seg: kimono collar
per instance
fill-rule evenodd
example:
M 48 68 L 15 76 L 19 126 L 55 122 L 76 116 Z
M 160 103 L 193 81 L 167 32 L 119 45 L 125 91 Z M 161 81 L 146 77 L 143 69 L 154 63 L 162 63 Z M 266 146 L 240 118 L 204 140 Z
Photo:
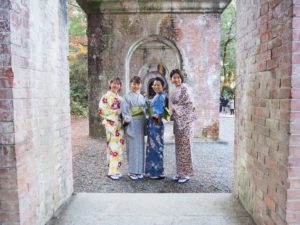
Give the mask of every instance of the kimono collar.
M 114 91 L 109 90 L 108 92 L 113 95 L 118 96 L 120 95 L 117 93 L 112 92 Z

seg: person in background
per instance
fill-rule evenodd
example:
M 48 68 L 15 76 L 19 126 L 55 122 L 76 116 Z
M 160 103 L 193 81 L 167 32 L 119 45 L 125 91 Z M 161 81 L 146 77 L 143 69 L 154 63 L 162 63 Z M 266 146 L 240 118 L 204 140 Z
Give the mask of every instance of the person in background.
M 229 102 L 230 114 L 230 115 L 234 115 L 235 104 L 234 99 L 233 97 L 232 97 Z

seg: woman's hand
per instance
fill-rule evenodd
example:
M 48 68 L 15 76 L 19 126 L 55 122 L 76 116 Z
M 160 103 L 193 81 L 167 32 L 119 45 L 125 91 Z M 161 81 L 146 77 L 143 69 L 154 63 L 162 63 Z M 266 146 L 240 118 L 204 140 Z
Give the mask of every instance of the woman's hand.
M 172 111 L 172 113 L 176 113 L 176 106 L 174 104 L 171 109 Z
M 159 115 L 155 114 L 151 116 L 153 117 L 151 118 L 158 119 L 159 119 Z
M 117 109 L 116 112 L 117 115 L 120 115 L 121 113 L 121 109 Z

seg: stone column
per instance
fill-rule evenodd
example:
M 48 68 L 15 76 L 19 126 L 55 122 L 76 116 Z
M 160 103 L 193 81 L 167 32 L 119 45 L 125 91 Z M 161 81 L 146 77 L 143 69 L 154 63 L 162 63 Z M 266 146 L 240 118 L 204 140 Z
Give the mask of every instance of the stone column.
M 102 59 L 103 55 L 101 54 L 105 48 L 104 31 L 105 29 L 104 24 L 104 20 L 103 15 L 99 14 L 88 14 L 88 28 L 87 32 L 88 38 L 88 67 L 89 89 L 89 135 L 93 137 L 105 137 L 105 131 L 101 125 L 101 121 L 98 112 L 98 104 L 100 97 L 104 94 L 107 87 L 108 79 L 105 75 L 103 69 L 103 63 Z
M 300 13 L 296 6 L 293 6 L 293 0 L 259 1 L 238 0 L 237 5 L 237 53 L 236 102 L 237 108 L 235 127 L 235 193 L 252 216 L 257 224 L 299 224 L 299 184 L 300 164 L 298 150 L 299 152 L 299 95 L 296 91 L 299 86 L 299 48 L 298 44 L 299 38 L 298 31 L 300 27 L 298 18 L 294 16 Z
M 53 213 L 69 198 L 73 191 L 70 113 L 69 79 L 67 55 L 68 51 L 67 14 L 66 0 L 57 1 L 13 0 L 0 0 L 0 7 L 0 116 L 0 224 L 28 224 L 33 225 L 44 224 L 52 217 Z
M 11 1 L 5 0 L 0 2 L 0 76 L 0 224 L 4 223 L 11 224 L 19 224 L 20 220 L 17 175 L 16 150 L 14 129 L 15 125 L 14 120 L 13 93 L 14 74 L 12 69 L 11 54 L 11 11 L 12 5 Z

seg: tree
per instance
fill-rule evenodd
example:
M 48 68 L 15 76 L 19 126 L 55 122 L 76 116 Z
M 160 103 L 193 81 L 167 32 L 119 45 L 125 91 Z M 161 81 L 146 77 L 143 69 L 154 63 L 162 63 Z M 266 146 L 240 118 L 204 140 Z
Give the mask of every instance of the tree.
M 87 21 L 85 13 L 81 9 L 78 5 L 75 0 L 68 0 L 69 29 L 69 57 L 68 55 L 70 70 L 70 93 L 71 111 L 72 115 L 81 116 L 87 117 L 88 113 L 88 83 L 87 60 L 87 36 L 86 38 Z
M 234 91 L 235 81 L 234 77 L 236 72 L 236 2 L 237 1 L 233 0 L 228 6 L 225 10 L 221 16 L 221 33 L 222 31 L 221 40 L 221 83 L 222 81 L 221 88 L 221 93 L 225 95 L 234 95 Z

